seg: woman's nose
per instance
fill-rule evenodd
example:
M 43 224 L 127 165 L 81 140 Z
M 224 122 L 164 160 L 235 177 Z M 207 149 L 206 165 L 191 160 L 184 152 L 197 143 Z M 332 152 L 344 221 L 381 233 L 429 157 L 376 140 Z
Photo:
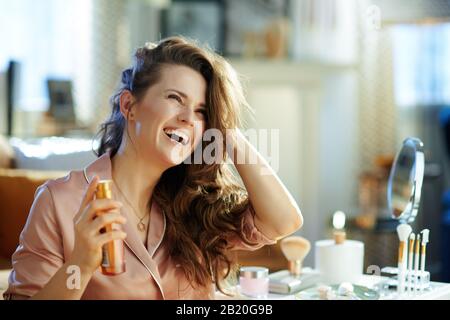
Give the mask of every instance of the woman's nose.
M 178 116 L 178 120 L 186 123 L 191 126 L 194 126 L 195 118 L 195 112 L 190 108 L 184 108 L 180 113 Z

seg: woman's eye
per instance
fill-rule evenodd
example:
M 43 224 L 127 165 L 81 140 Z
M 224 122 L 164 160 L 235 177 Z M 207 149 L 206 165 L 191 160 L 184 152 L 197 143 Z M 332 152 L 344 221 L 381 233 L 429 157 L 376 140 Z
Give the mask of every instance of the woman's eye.
M 169 95 L 170 100 L 171 99 L 174 99 L 180 103 L 181 104 L 182 104 L 182 100 L 179 96 L 175 95 Z
M 202 115 L 202 116 L 206 118 L 207 114 L 207 113 L 205 109 L 200 109 L 196 111 Z

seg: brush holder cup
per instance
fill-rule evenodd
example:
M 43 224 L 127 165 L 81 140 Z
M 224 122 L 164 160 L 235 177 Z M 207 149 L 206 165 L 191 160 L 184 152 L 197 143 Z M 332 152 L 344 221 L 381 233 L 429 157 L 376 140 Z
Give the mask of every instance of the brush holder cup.
M 428 289 L 430 286 L 430 273 L 427 271 L 420 271 L 416 272 L 415 271 L 411 272 L 408 272 L 406 276 L 406 290 L 413 291 L 420 291 Z
M 412 272 L 407 271 L 405 279 L 405 287 L 404 294 L 408 295 L 427 290 L 431 290 L 431 283 L 430 272 L 426 271 L 419 271 L 417 272 L 413 270 Z M 391 294 L 393 289 L 397 289 L 398 283 L 398 267 L 384 267 L 381 271 L 383 275 L 388 277 L 387 281 L 383 282 L 382 289 L 385 294 Z

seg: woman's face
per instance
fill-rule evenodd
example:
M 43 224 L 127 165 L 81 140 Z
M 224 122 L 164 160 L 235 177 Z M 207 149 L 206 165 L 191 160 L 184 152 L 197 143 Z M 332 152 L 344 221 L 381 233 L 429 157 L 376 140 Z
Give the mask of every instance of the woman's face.
M 133 142 L 136 146 L 140 156 L 150 161 L 157 161 L 165 167 L 170 167 L 182 163 L 193 151 L 201 140 L 206 124 L 206 105 L 205 101 L 207 85 L 202 75 L 189 67 L 177 65 L 167 65 L 162 68 L 160 80 L 148 89 L 140 102 L 133 107 L 133 120 L 128 122 L 133 135 Z

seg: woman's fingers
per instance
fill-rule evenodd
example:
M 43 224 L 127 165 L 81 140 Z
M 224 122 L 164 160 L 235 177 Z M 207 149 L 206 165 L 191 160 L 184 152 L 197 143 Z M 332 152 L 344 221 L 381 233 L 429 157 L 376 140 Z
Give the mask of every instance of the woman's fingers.
M 114 212 L 110 212 L 104 213 L 100 216 L 95 219 L 89 227 L 91 233 L 96 234 L 103 228 L 107 225 L 113 223 L 125 224 L 126 223 L 126 219 L 123 215 L 118 212 L 112 211 Z
M 122 203 L 118 201 L 110 199 L 95 199 L 90 202 L 90 204 L 86 207 L 84 215 L 82 219 L 85 221 L 88 221 L 96 219 L 100 212 L 104 212 L 112 210 L 116 210 L 116 211 L 122 207 Z
M 126 218 L 120 214 L 121 202 L 110 199 L 96 199 L 95 195 L 99 179 L 96 175 L 89 184 L 81 202 L 78 219 L 75 223 L 75 237 L 74 256 L 83 257 L 85 264 L 89 270 L 97 268 L 100 265 L 102 256 L 101 247 L 106 243 L 113 240 L 125 239 L 127 234 L 120 230 L 111 230 L 105 226 L 113 224 L 115 229 L 117 225 L 126 223 Z M 103 228 L 106 232 L 102 233 L 98 232 Z
M 98 176 L 95 176 L 91 181 L 89 184 L 87 189 L 83 197 L 80 208 L 82 210 L 93 200 L 96 190 L 98 184 L 99 178 Z
M 111 241 L 120 239 L 123 240 L 126 238 L 127 234 L 124 232 L 120 230 L 114 230 L 112 231 L 111 231 L 104 233 L 101 234 L 96 237 L 97 245 L 102 246 L 107 243 Z

